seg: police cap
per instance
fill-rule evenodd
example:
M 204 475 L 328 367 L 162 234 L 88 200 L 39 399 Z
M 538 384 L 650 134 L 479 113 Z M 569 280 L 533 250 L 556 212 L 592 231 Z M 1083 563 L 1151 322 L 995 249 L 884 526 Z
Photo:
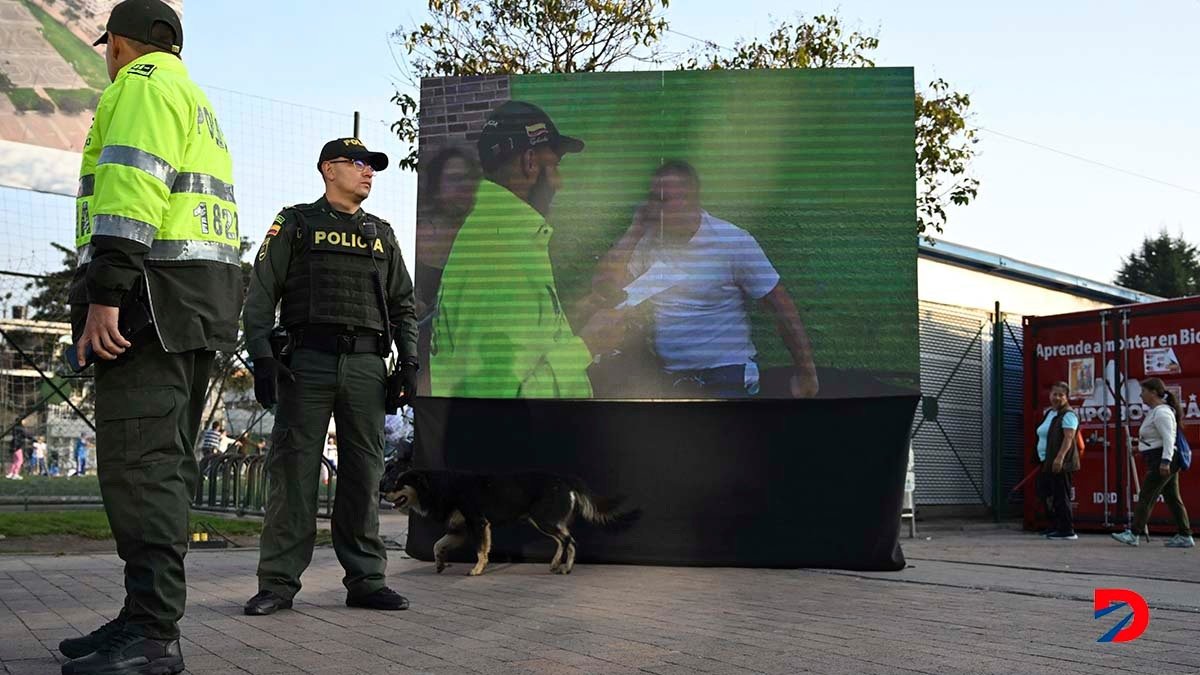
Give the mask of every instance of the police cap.
M 506 159 L 514 154 L 546 144 L 559 154 L 581 152 L 584 148 L 584 141 L 560 134 L 552 119 L 538 106 L 523 101 L 508 101 L 494 110 L 485 122 L 477 142 L 480 161 L 485 170 L 495 169 Z
M 176 12 L 161 0 L 124 0 L 113 7 L 106 25 L 106 32 L 94 42 L 94 46 L 106 44 L 110 33 L 162 48 L 176 55 L 181 54 L 183 37 L 182 25 Z M 174 31 L 174 43 L 153 39 L 153 27 L 159 23 L 165 23 Z
M 336 139 L 328 142 L 322 148 L 318 161 L 318 169 L 322 162 L 342 158 L 354 160 L 362 160 L 371 166 L 376 171 L 382 171 L 388 167 L 389 163 L 387 155 L 381 152 L 370 152 L 358 138 L 349 137 Z

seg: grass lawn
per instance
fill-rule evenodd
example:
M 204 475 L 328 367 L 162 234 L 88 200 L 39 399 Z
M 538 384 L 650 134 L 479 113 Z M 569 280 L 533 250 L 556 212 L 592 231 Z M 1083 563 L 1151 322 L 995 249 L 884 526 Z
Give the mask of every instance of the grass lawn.
M 54 112 L 54 107 L 52 102 L 40 96 L 35 90 L 28 88 L 14 88 L 4 93 L 12 102 L 16 109 L 22 111 Z
M 103 57 L 96 53 L 92 47 L 82 41 L 64 26 L 40 8 L 27 0 L 23 0 L 23 3 L 42 25 L 42 32 L 44 37 L 74 69 L 89 86 L 102 90 L 109 84 L 106 67 Z
M 73 510 L 69 511 L 45 511 L 0 513 L 0 533 L 9 538 L 53 535 L 66 536 L 77 536 L 89 539 L 109 539 L 112 535 L 106 515 L 103 510 Z M 241 520 L 202 514 L 192 514 L 192 529 L 202 524 L 211 526 L 219 532 L 229 536 L 256 536 L 261 533 L 262 523 L 256 519 Z
M 45 89 L 47 93 L 61 112 L 74 114 L 95 109 L 98 103 L 100 92 L 92 89 Z
M 22 481 L 6 480 L 0 480 L 0 496 L 89 496 L 100 497 L 98 478 L 94 475 L 88 475 L 80 477 L 54 477 L 30 476 L 26 474 Z

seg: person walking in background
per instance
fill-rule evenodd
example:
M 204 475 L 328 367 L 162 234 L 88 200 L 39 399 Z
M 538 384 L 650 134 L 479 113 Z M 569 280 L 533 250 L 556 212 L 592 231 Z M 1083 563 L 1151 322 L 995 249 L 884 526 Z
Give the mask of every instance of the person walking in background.
M 86 474 L 88 461 L 89 442 L 85 435 L 81 433 L 74 442 L 74 453 L 76 469 L 74 476 L 82 476 Z
M 1182 467 L 1181 458 L 1175 451 L 1176 439 L 1183 414 L 1181 404 L 1174 394 L 1166 389 L 1162 379 L 1151 378 L 1141 382 L 1141 400 L 1151 411 L 1143 418 L 1139 433 L 1139 449 L 1147 467 L 1143 480 L 1131 528 L 1111 535 L 1117 541 L 1132 546 L 1138 546 L 1140 536 L 1146 529 L 1152 509 L 1159 496 L 1162 496 L 1175 522 L 1178 533 L 1164 544 L 1169 548 L 1193 548 L 1194 543 L 1187 511 L 1181 497 L 1178 474 Z
M 327 466 L 323 461 L 321 467 L 322 484 L 327 484 L 330 476 L 329 466 L 333 466 L 336 471 L 337 463 L 337 447 L 336 436 L 330 432 L 327 436 L 323 450 L 323 457 L 330 462 Z
M 44 436 L 37 436 L 32 444 L 32 455 L 31 474 L 44 476 L 48 475 L 47 458 L 47 445 L 44 440 Z
M 1069 405 L 1069 384 L 1060 381 L 1050 387 L 1050 409 L 1037 429 L 1037 443 L 1036 452 L 1041 468 L 1038 478 L 1038 496 L 1048 500 L 1051 529 L 1045 536 L 1052 540 L 1076 540 L 1079 536 L 1074 532 L 1070 498 L 1073 473 L 1080 468 L 1078 450 L 1075 446 L 1075 433 L 1079 426 L 1079 418 Z
M 13 428 L 11 432 L 10 451 L 12 461 L 9 472 L 5 475 L 7 479 L 22 480 L 21 472 L 24 462 L 25 454 L 25 449 L 28 443 L 27 433 L 22 421 L 18 420 L 17 424 Z
M 223 426 L 222 422 L 218 420 L 214 420 L 211 424 L 210 428 L 203 433 L 200 445 L 201 455 L 202 459 L 210 456 L 220 451 L 223 434 Z

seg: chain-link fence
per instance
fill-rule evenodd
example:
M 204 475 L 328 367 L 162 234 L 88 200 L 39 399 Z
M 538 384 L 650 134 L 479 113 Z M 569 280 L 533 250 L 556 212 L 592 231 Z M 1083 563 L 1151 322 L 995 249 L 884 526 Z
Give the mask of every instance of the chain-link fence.
M 45 444 L 45 473 L 63 476 L 94 467 L 94 395 L 90 371 L 74 376 L 62 360 L 62 351 L 71 341 L 67 292 L 75 262 L 75 197 L 0 187 L 0 455 L 6 474 L 12 469 L 14 434 L 25 449 L 23 474 L 30 474 L 35 444 Z M 233 154 L 239 228 L 247 261 L 282 206 L 316 200 L 323 191 L 316 158 L 323 142 L 357 133 L 367 146 L 397 157 L 405 151 L 384 120 L 357 120 L 354 112 L 323 110 L 206 86 Z M 223 419 L 227 435 L 242 442 L 239 446 L 224 445 L 233 452 L 253 454 L 262 450 L 274 420 L 254 402 L 252 381 L 243 354 L 219 354 L 205 407 L 205 426 L 212 419 Z M 379 174 L 366 209 L 401 226 L 398 232 L 405 258 L 412 260 L 411 215 L 415 199 L 412 177 L 395 170 Z M 21 493 L 22 486 L 8 483 L 2 493 Z

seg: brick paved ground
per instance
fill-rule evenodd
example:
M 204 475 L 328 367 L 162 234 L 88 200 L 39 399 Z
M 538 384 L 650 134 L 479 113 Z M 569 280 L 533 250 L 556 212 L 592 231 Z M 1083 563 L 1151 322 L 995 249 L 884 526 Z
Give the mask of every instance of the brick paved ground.
M 253 574 L 257 551 L 195 552 L 188 557 L 190 604 L 183 628 L 185 657 L 191 673 L 654 673 L 662 675 L 693 673 L 1018 673 L 1063 675 L 1104 672 L 1200 673 L 1200 577 L 1197 552 L 1163 549 L 1160 542 L 1133 550 L 1093 535 L 1076 542 L 1050 542 L 1005 528 L 971 527 L 965 530 L 927 530 L 932 540 L 905 541 L 911 568 L 897 573 L 868 574 L 810 570 L 580 566 L 568 578 L 548 574 L 544 565 L 497 565 L 481 578 L 466 578 L 462 564 L 436 576 L 429 564 L 393 556 L 389 582 L 413 601 L 408 612 L 380 613 L 344 608 L 339 568 L 331 549 L 318 550 L 294 611 L 254 618 L 241 615 L 241 603 L 256 590 Z M 122 595 L 119 561 L 113 554 L 84 556 L 0 558 L 0 663 L 11 674 L 58 672 L 57 641 L 93 629 L 113 612 Z M 1152 607 L 1151 627 L 1137 643 L 1099 645 L 1094 641 L 1117 619 L 1092 620 L 1091 593 L 1096 586 L 1128 587 L 1143 593 Z

